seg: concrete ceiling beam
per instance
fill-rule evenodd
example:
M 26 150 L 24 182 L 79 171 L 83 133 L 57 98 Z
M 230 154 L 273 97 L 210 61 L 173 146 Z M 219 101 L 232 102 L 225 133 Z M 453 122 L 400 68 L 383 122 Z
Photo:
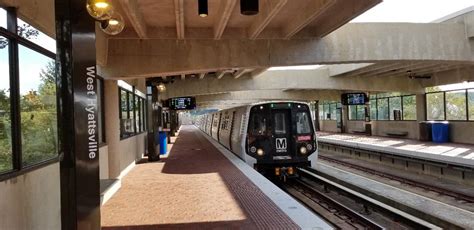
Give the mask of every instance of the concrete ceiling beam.
M 238 79 L 239 78 L 245 74 L 251 71 L 252 71 L 252 69 L 248 69 L 242 68 L 244 69 L 240 69 L 236 72 L 235 72 L 233 76 L 234 76 L 234 79 Z
M 216 72 L 216 77 L 218 80 L 222 78 L 223 78 L 223 77 L 226 73 L 226 71 L 218 71 L 220 72 Z
M 283 32 L 284 38 L 288 39 L 300 31 L 305 27 L 312 22 L 326 10 L 336 3 L 336 0 L 311 0 L 310 4 L 306 5 L 301 9 L 302 11 L 295 14 L 293 19 L 284 27 Z
M 185 38 L 185 34 L 184 15 L 184 0 L 174 0 L 175 14 L 176 25 L 176 29 L 177 39 L 181 40 Z
M 422 60 L 464 62 L 474 62 L 470 41 L 466 37 L 464 24 L 452 24 L 382 23 L 359 23 L 345 25 L 336 31 L 321 39 L 303 39 L 281 40 L 269 39 L 241 40 L 223 39 L 219 40 L 207 39 L 202 39 L 182 41 L 169 39 L 158 40 L 150 39 L 145 40 L 115 39 L 109 40 L 108 65 L 98 69 L 105 78 L 150 77 L 158 75 L 172 75 L 191 72 L 209 72 L 222 69 L 243 68 L 256 68 L 260 67 L 317 64 L 368 63 L 398 61 L 418 61 Z
M 237 0 L 221 0 L 218 15 L 217 17 L 218 19 L 215 24 L 213 28 L 213 31 L 214 39 L 219 39 L 221 38 L 224 31 L 227 26 L 229 20 L 235 6 L 237 2 Z
M 138 4 L 136 0 L 120 0 L 120 3 L 125 14 L 128 18 L 137 34 L 140 39 L 144 39 L 147 38 L 147 25 L 140 10 L 139 9 Z
M 263 90 L 276 90 L 293 89 L 286 92 L 297 90 L 340 90 L 363 91 L 388 91 L 409 92 L 416 93 L 423 92 L 424 88 L 417 84 L 418 80 L 410 81 L 406 81 L 398 77 L 376 78 L 372 78 L 360 76 L 350 78 L 350 79 L 329 77 L 329 70 L 326 68 L 311 70 L 277 71 L 267 71 L 261 74 L 261 76 L 254 78 L 224 78 L 220 79 L 214 78 L 207 78 L 206 81 L 200 81 L 196 79 L 191 79 L 184 81 L 176 82 L 168 87 L 167 93 L 168 97 L 174 97 L 186 95 L 190 96 L 225 93 L 240 91 Z
M 249 39 L 256 39 L 259 35 L 286 4 L 288 0 L 278 0 L 274 1 L 267 1 L 267 6 L 262 9 L 261 10 L 253 23 L 250 27 L 248 32 L 249 36 Z

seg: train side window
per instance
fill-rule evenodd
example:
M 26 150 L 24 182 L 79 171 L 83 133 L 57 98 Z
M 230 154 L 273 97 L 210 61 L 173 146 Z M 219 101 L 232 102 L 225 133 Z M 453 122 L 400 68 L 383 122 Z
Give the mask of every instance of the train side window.
M 307 112 L 298 112 L 297 114 L 296 112 L 297 128 L 297 134 L 307 134 L 311 133 L 310 123 L 309 120 L 309 116 Z
M 286 134 L 286 121 L 285 114 L 283 113 L 275 113 L 274 116 L 274 126 L 275 134 Z

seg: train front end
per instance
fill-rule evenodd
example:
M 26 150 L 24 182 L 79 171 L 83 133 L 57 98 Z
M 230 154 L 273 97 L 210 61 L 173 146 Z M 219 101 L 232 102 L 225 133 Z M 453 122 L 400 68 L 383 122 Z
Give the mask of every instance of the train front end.
M 250 108 L 249 121 L 246 144 L 246 153 L 257 160 L 254 166 L 258 171 L 267 175 L 283 176 L 288 177 L 295 176 L 296 167 L 304 167 L 312 165 L 308 158 L 317 151 L 316 135 L 312 121 L 309 107 L 306 103 L 292 102 L 280 102 L 276 103 L 267 103 L 255 105 Z

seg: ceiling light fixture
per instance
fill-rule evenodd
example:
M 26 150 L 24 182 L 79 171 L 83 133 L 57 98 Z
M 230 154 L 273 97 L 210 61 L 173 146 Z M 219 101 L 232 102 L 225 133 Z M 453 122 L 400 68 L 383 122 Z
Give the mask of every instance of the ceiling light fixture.
M 208 15 L 208 0 L 198 0 L 198 13 L 200 17 L 207 17 Z
M 116 35 L 123 31 L 123 30 L 125 26 L 124 21 L 121 15 L 117 13 L 114 13 L 109 20 L 105 20 L 100 23 L 102 31 L 109 35 Z
M 259 0 L 240 0 L 240 10 L 242 15 L 254 15 L 258 14 L 259 10 Z
M 87 0 L 86 7 L 86 8 L 88 12 L 94 19 L 99 20 L 106 20 L 110 19 L 113 13 L 113 8 L 111 4 L 110 0 Z
M 158 92 L 161 92 L 159 93 L 166 91 L 166 87 L 164 83 L 160 82 L 162 83 L 160 83 L 156 86 L 158 90 Z

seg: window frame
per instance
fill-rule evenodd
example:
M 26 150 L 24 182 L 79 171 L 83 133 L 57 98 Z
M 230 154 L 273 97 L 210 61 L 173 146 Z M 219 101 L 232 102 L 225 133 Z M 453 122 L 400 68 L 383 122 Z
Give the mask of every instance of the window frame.
M 418 103 L 416 100 L 416 94 L 402 94 L 394 96 L 381 96 L 380 98 L 378 94 L 376 95 L 370 99 L 369 98 L 370 103 L 375 102 L 375 109 L 376 109 L 375 113 L 376 117 L 374 119 L 371 115 L 372 115 L 372 109 L 370 108 L 371 113 L 370 111 L 369 117 L 370 116 L 370 120 L 375 121 L 381 121 L 388 122 L 393 121 L 397 122 L 404 121 L 415 121 L 418 119 L 404 119 L 404 113 L 405 109 L 404 102 L 404 98 L 409 97 L 415 97 L 415 112 L 416 110 L 416 103 Z M 392 119 L 392 114 L 390 110 L 391 109 L 390 102 L 392 98 L 400 98 L 401 116 L 401 120 L 396 120 Z M 387 99 L 388 119 L 384 120 L 380 119 L 378 119 L 379 113 L 379 108 L 378 110 L 379 104 L 379 100 L 384 100 Z M 418 114 L 416 114 L 417 118 Z
M 6 180 L 13 178 L 26 173 L 49 165 L 59 161 L 59 149 L 56 153 L 55 156 L 46 158 L 36 162 L 26 165 L 24 165 L 22 158 L 22 140 L 21 129 L 20 82 L 19 59 L 19 44 L 31 50 L 54 60 L 56 59 L 56 54 L 37 44 L 19 35 L 18 32 L 17 19 L 19 18 L 17 14 L 17 9 L 13 7 L 0 7 L 7 12 L 6 13 L 7 28 L 0 27 L 0 36 L 2 36 L 8 40 L 9 77 L 10 95 L 11 136 L 12 150 L 12 169 L 7 171 L 0 172 L 0 182 Z M 59 105 L 59 96 L 58 85 L 56 85 L 56 105 Z M 59 106 L 56 106 L 56 119 L 59 121 Z M 28 23 L 27 21 L 22 19 L 24 22 Z M 57 125 L 59 131 L 59 122 Z M 39 31 L 39 29 L 32 27 Z
M 445 119 L 429 120 L 430 121 L 439 121 L 460 122 L 474 122 L 474 120 L 470 120 L 469 112 L 469 92 L 470 90 L 474 90 L 474 88 L 466 88 L 464 89 L 455 89 L 443 91 L 438 91 L 426 92 L 425 95 L 425 117 L 427 121 L 428 119 L 428 102 L 427 97 L 428 95 L 433 94 L 442 93 L 443 97 L 444 118 Z M 456 91 L 464 91 L 465 103 L 465 117 L 466 119 L 457 120 L 453 120 L 447 119 L 447 101 L 446 94 L 450 92 L 454 92 Z
M 126 109 L 127 119 L 132 119 L 133 132 L 129 134 L 125 135 L 122 131 L 121 126 L 119 132 L 120 140 L 124 140 L 137 135 L 147 132 L 147 129 L 145 125 L 142 126 L 146 120 L 145 113 L 146 115 L 146 108 L 142 105 L 145 104 L 146 106 L 146 98 L 142 96 L 137 94 L 135 86 L 131 86 L 131 90 L 124 88 L 126 87 L 118 86 L 119 104 L 119 119 L 121 124 L 123 118 L 122 103 L 122 91 L 126 93 L 127 108 Z M 140 119 L 138 127 L 136 126 L 137 118 Z M 140 108 L 138 112 L 138 118 L 135 109 Z M 130 102 L 134 102 L 133 110 Z M 137 105 L 143 102 L 144 103 L 139 106 Z M 144 119 L 145 121 L 141 120 Z

